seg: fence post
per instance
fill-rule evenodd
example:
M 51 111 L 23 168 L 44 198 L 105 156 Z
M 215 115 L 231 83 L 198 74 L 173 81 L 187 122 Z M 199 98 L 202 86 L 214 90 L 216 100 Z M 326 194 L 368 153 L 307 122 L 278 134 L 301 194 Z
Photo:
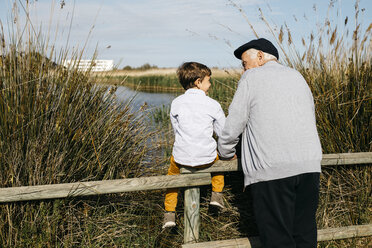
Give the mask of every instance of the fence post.
M 198 187 L 192 187 L 185 189 L 184 198 L 184 242 L 185 244 L 190 243 L 194 243 L 198 241 L 199 237 L 200 215 L 199 217 L 200 199 L 200 188 Z

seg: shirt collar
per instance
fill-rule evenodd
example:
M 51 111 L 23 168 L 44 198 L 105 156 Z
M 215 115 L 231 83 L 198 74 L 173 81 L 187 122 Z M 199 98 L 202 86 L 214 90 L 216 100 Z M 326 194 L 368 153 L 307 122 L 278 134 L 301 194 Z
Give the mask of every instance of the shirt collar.
M 186 90 L 185 94 L 193 94 L 204 95 L 204 96 L 206 95 L 204 91 L 199 89 L 189 88 L 191 89 Z

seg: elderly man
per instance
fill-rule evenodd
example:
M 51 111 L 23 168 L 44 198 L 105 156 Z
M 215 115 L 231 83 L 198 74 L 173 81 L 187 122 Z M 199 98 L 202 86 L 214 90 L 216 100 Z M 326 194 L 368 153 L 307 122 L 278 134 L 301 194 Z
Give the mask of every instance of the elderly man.
M 250 185 L 253 203 L 253 209 L 263 247 L 283 247 L 287 248 L 316 247 L 317 243 L 317 230 L 315 216 L 318 203 L 320 167 L 322 152 L 316 126 L 314 106 L 312 94 L 305 80 L 299 72 L 278 63 L 279 56 L 276 48 L 270 41 L 261 38 L 247 43 L 235 50 L 234 55 L 241 60 L 245 71 L 240 80 L 235 94 L 229 109 L 229 113 L 223 130 L 218 142 L 219 157 L 232 158 L 235 154 L 235 147 L 242 133 L 241 159 L 244 175 L 244 186 Z

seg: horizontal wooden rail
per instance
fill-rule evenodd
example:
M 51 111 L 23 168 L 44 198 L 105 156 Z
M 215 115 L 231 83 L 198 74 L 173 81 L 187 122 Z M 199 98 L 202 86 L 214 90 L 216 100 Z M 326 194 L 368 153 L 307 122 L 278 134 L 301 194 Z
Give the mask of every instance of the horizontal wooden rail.
M 349 238 L 371 236 L 372 234 L 372 224 L 367 224 L 369 225 L 364 225 L 352 226 L 337 228 L 333 228 L 318 230 L 318 241 L 326 241 L 344 239 Z M 237 239 L 225 240 L 206 242 L 187 244 L 182 245 L 182 248 L 206 248 L 210 247 L 217 248 L 237 248 L 235 247 L 244 248 L 257 248 L 262 247 L 258 237 L 251 237 L 249 238 L 241 238 Z
M 31 186 L 3 188 L 0 189 L 0 203 L 11 202 L 60 198 L 94 195 L 113 193 L 118 193 L 136 191 L 163 189 L 168 188 L 189 187 L 203 185 L 209 185 L 211 182 L 211 177 L 210 173 L 200 173 L 196 174 L 177 175 L 169 176 L 158 176 L 138 178 L 111 180 L 82 182 L 58 184 Z
M 136 191 L 164 189 L 169 188 L 189 187 L 185 191 L 185 219 L 189 220 L 188 225 L 185 221 L 185 230 L 190 230 L 185 235 L 185 243 L 194 241 L 198 239 L 199 221 L 198 213 L 199 195 L 197 186 L 207 185 L 211 184 L 211 176 L 210 172 L 224 172 L 241 170 L 238 166 L 237 160 L 232 161 L 218 161 L 212 166 L 208 168 L 195 170 L 194 168 L 182 168 L 180 172 L 185 174 L 170 176 L 159 176 L 125 179 L 83 182 L 19 187 L 0 188 L 0 203 L 49 199 L 116 193 Z M 327 229 L 318 231 L 318 241 L 341 239 L 353 237 L 372 236 L 372 225 L 364 225 L 339 228 Z M 362 164 L 372 164 L 372 152 L 360 153 L 324 154 L 321 162 L 322 166 Z M 258 236 L 251 238 L 239 239 L 192 244 L 186 244 L 182 247 L 212 247 L 216 248 L 221 247 L 260 247 Z
M 323 157 L 321 163 L 322 166 L 330 166 L 345 165 L 366 164 L 372 164 L 372 152 L 362 152 L 358 153 L 350 153 L 330 154 L 323 154 Z
M 360 153 L 351 153 L 329 154 L 323 154 L 323 157 L 321 163 L 322 166 L 332 166 L 343 165 L 366 164 L 372 164 L 372 152 L 364 152 Z M 191 167 L 185 167 L 181 168 L 181 174 L 194 173 L 204 173 L 219 172 L 223 172 L 240 171 L 241 169 L 238 165 L 237 160 L 229 161 L 222 161 L 218 161 L 210 167 L 202 169 L 195 169 Z
M 322 166 L 348 165 L 357 164 L 372 164 L 372 152 L 366 152 L 364 153 L 354 153 L 332 154 L 323 154 L 323 157 L 321 163 Z M 196 173 L 194 174 L 200 173 L 223 172 L 240 171 L 242 170 L 241 166 L 238 160 L 228 161 L 223 161 L 219 160 L 210 167 L 201 169 L 190 167 L 185 167 L 181 168 L 181 174 Z M 192 243 L 198 240 L 199 236 L 199 231 L 200 221 L 199 217 L 186 219 L 187 215 L 185 215 L 185 220 L 190 220 L 185 222 L 184 240 L 185 244 Z M 237 239 L 230 241 L 217 241 L 209 246 L 207 247 L 257 247 L 258 238 L 242 239 Z M 185 193 L 185 209 L 191 209 L 191 204 L 187 205 L 188 202 L 193 202 L 190 200 L 186 202 L 187 196 Z M 198 206 L 199 201 L 194 200 L 195 206 Z M 204 244 L 200 246 L 189 246 L 192 247 L 206 247 Z M 198 213 L 193 215 L 198 216 Z M 240 244 L 242 243 L 247 245 Z M 193 213 L 195 212 L 189 211 Z M 217 245 L 222 244 L 219 246 Z

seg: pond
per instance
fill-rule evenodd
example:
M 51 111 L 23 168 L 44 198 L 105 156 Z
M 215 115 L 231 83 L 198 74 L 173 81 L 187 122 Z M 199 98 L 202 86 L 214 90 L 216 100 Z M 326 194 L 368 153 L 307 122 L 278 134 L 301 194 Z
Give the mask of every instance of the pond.
M 177 97 L 177 94 L 173 93 L 161 93 L 153 92 L 155 93 L 136 91 L 124 86 L 118 86 L 116 93 L 116 97 L 119 102 L 124 102 L 132 99 L 132 104 L 133 110 L 138 110 L 141 106 L 146 105 L 149 109 L 153 108 L 170 105 L 170 104 L 175 97 Z

